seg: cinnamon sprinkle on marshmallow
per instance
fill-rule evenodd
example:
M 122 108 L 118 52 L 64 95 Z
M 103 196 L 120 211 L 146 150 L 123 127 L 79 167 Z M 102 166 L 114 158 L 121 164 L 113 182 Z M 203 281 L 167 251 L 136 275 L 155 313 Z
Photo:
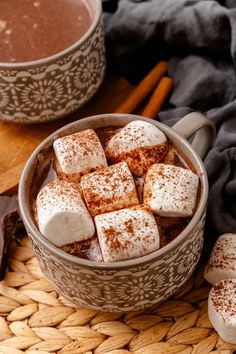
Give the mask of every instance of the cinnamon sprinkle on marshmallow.
M 139 204 L 139 200 L 138 199 L 134 181 L 131 173 L 126 163 L 122 161 L 122 163 L 112 165 L 100 171 L 88 174 L 82 177 L 81 184 L 82 192 L 88 208 L 92 216 L 128 207 Z
M 99 242 L 103 257 L 104 262 L 115 262 L 134 258 L 143 256 L 157 250 L 160 246 L 160 241 L 158 229 L 153 215 L 149 208 L 143 205 L 99 215 L 95 217 L 95 221 Z
M 88 129 L 66 136 L 59 138 L 54 142 L 53 146 L 57 161 L 55 166 L 60 178 L 69 182 L 76 182 L 80 180 L 81 176 L 90 172 L 98 170 L 103 168 L 107 166 L 106 157 L 102 146 L 98 137 L 94 130 Z
M 162 131 L 152 124 L 141 120 L 137 120 L 129 123 L 112 137 L 108 143 L 105 150 L 108 160 L 114 163 L 125 161 L 133 174 L 140 177 L 144 175 L 147 170 L 151 165 L 160 161 L 166 153 L 168 148 L 168 142 L 166 137 Z
M 222 339 L 229 343 L 236 344 L 236 279 L 226 279 L 222 280 L 214 285 L 210 292 L 208 302 L 208 312 L 209 318 L 212 324 Z

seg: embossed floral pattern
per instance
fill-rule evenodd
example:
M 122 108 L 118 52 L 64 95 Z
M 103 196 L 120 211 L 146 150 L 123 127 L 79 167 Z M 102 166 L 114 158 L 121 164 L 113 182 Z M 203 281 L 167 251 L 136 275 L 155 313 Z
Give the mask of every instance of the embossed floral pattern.
M 65 261 L 56 257 L 51 254 L 31 236 L 33 242 L 33 246 L 43 272 L 48 278 L 58 292 L 77 305 L 88 306 L 100 311 L 128 311 L 139 310 L 155 304 L 171 296 L 188 278 L 196 266 L 200 256 L 203 243 L 203 229 L 205 218 L 204 212 L 200 221 L 199 221 L 192 232 L 174 248 L 168 251 L 163 255 L 143 265 L 131 266 L 121 270 L 115 269 L 104 270 L 97 268 L 89 268 Z
M 31 109 L 44 110 L 53 108 L 54 105 L 58 104 L 63 97 L 63 87 L 61 83 L 56 81 L 44 79 L 44 80 L 35 81 L 27 86 L 21 93 L 22 100 L 26 106 L 30 107 Z
M 84 104 L 92 97 L 99 87 L 103 79 L 105 72 L 105 51 L 104 46 L 102 21 L 101 18 L 97 26 L 86 42 L 80 46 L 56 61 L 49 62 L 48 65 L 43 65 L 26 69 L 12 70 L 0 69 L 0 111 L 2 119 L 25 123 L 32 122 L 42 122 L 57 119 L 73 112 Z
M 7 92 L 4 91 L 4 87 L 3 89 L 0 85 L 0 109 L 7 107 L 7 106 L 9 103 L 9 97 L 7 93 Z
M 148 300 L 149 302 L 150 297 L 155 296 L 156 292 L 165 286 L 166 279 L 164 274 L 157 274 L 153 273 L 149 274 L 147 271 L 147 274 L 143 276 L 132 277 L 128 282 L 122 283 L 117 287 L 117 296 L 123 298 L 125 302 L 129 302 L 130 300 L 134 302 L 144 301 Z
M 98 52 L 92 52 L 87 55 L 87 56 L 82 59 L 84 60 L 80 63 L 80 67 L 76 70 L 76 73 L 74 77 L 74 84 L 76 88 L 80 88 L 81 87 L 86 88 L 90 86 L 94 81 L 96 78 L 97 72 L 102 69 L 101 68 Z

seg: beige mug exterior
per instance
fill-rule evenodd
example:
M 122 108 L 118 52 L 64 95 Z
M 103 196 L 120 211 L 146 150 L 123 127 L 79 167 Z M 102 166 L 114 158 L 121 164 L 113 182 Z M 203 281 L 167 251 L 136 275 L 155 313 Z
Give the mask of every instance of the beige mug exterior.
M 71 46 L 56 54 L 42 59 L 29 62 L 17 63 L 6 63 L 0 62 L 0 120 L 10 121 L 20 123 L 39 123 L 56 120 L 65 116 L 75 111 L 83 106 L 96 92 L 100 86 L 104 78 L 106 65 L 105 60 L 105 51 L 101 0 L 86 0 L 93 18 L 91 25 L 86 33 L 76 42 Z
M 202 162 L 197 153 L 188 142 L 180 133 L 187 138 L 199 130 L 192 142 L 199 147 L 200 155 L 204 155 L 213 141 L 215 132 L 213 124 L 206 118 L 198 113 L 191 113 L 171 128 L 156 121 L 134 115 L 120 114 L 104 114 L 83 119 L 68 125 L 57 131 L 47 138 L 32 154 L 26 165 L 21 178 L 19 189 L 19 200 L 22 217 L 42 271 L 59 294 L 77 305 L 91 308 L 101 311 L 134 311 L 146 308 L 166 299 L 179 289 L 184 282 L 189 278 L 197 264 L 200 256 L 203 244 L 203 232 L 208 194 L 208 184 L 206 172 Z M 30 210 L 30 190 L 36 166 L 43 159 L 45 151 L 51 147 L 53 142 L 57 137 L 73 133 L 88 128 L 94 129 L 107 126 L 121 126 L 138 119 L 149 122 L 161 129 L 168 137 L 184 154 L 194 166 L 200 178 L 201 192 L 199 203 L 194 216 L 183 232 L 174 240 L 166 246 L 150 254 L 140 258 L 114 263 L 96 263 L 70 255 L 62 251 L 49 242 L 38 230 L 35 225 Z

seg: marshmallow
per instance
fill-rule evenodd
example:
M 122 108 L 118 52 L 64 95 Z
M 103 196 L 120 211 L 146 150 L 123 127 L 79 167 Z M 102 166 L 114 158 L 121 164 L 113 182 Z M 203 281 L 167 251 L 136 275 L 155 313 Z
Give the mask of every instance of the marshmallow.
M 213 249 L 209 260 L 204 272 L 204 276 L 207 281 L 213 285 L 221 280 L 225 279 L 232 278 L 236 279 L 236 234 L 222 234 L 218 239 Z
M 192 216 L 195 210 L 196 202 L 199 180 L 198 176 L 189 170 L 171 165 L 159 164 L 154 164 L 148 171 L 145 179 L 144 192 L 144 204 L 147 204 L 153 212 L 161 216 L 172 217 L 187 217 Z
M 214 285 L 210 292 L 208 300 L 208 315 L 211 322 L 213 326 L 223 340 L 227 342 L 232 344 L 236 344 L 236 279 L 226 279 L 222 280 Z
M 54 142 L 53 146 L 56 157 L 55 167 L 57 171 L 60 178 L 66 181 L 71 182 L 76 182 L 80 180 L 81 175 L 106 167 L 107 165 L 106 157 L 102 146 L 99 139 L 94 130 L 88 129 L 77 133 L 59 138 Z
M 99 242 L 97 237 L 91 239 L 90 245 L 86 252 L 86 254 L 89 260 L 96 262 L 103 262 L 103 259 L 100 247 Z
M 105 262 L 113 262 L 125 260 L 143 256 L 157 250 L 160 246 L 160 241 L 158 229 L 152 212 L 145 206 L 138 206 L 95 216 L 95 222 L 100 246 L 104 261 Z
M 160 161 L 166 153 L 168 146 L 167 138 L 159 129 L 152 124 L 144 121 L 138 120 L 129 123 L 112 137 L 109 141 L 106 147 L 106 154 L 108 158 L 113 164 L 122 161 L 126 161 L 131 171 L 134 175 L 141 176 L 144 174 L 151 165 Z
M 93 221 L 82 199 L 79 186 L 76 184 L 69 183 L 62 181 L 56 181 L 50 182 L 39 192 L 36 201 L 37 219 L 40 232 L 50 241 L 57 246 L 61 246 L 88 239 L 94 235 L 95 229 Z
M 88 208 L 92 216 L 128 207 L 139 204 L 139 202 L 133 178 L 131 173 L 126 163 L 122 162 L 108 167 L 100 171 L 88 174 L 82 177 L 81 184 L 82 192 Z
M 169 145 L 169 149 L 162 162 L 162 163 L 170 165 L 174 165 L 178 167 L 182 167 L 187 169 L 190 170 L 190 168 L 186 161 L 185 160 L 180 154 L 178 150 L 171 144 Z

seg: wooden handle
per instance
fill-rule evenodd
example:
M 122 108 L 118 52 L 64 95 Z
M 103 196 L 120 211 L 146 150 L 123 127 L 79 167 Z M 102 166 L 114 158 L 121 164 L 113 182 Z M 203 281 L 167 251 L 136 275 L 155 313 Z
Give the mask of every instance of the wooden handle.
M 118 113 L 132 113 L 140 104 L 148 94 L 152 91 L 159 81 L 165 74 L 167 70 L 168 63 L 164 61 L 160 61 L 149 73 L 137 86 L 131 93 L 125 101 L 117 108 L 115 112 Z
M 173 87 L 173 81 L 171 78 L 165 77 L 160 80 L 160 81 L 158 85 L 152 95 L 148 103 L 143 111 L 142 115 L 150 118 L 155 119 L 162 106 L 169 95 Z

